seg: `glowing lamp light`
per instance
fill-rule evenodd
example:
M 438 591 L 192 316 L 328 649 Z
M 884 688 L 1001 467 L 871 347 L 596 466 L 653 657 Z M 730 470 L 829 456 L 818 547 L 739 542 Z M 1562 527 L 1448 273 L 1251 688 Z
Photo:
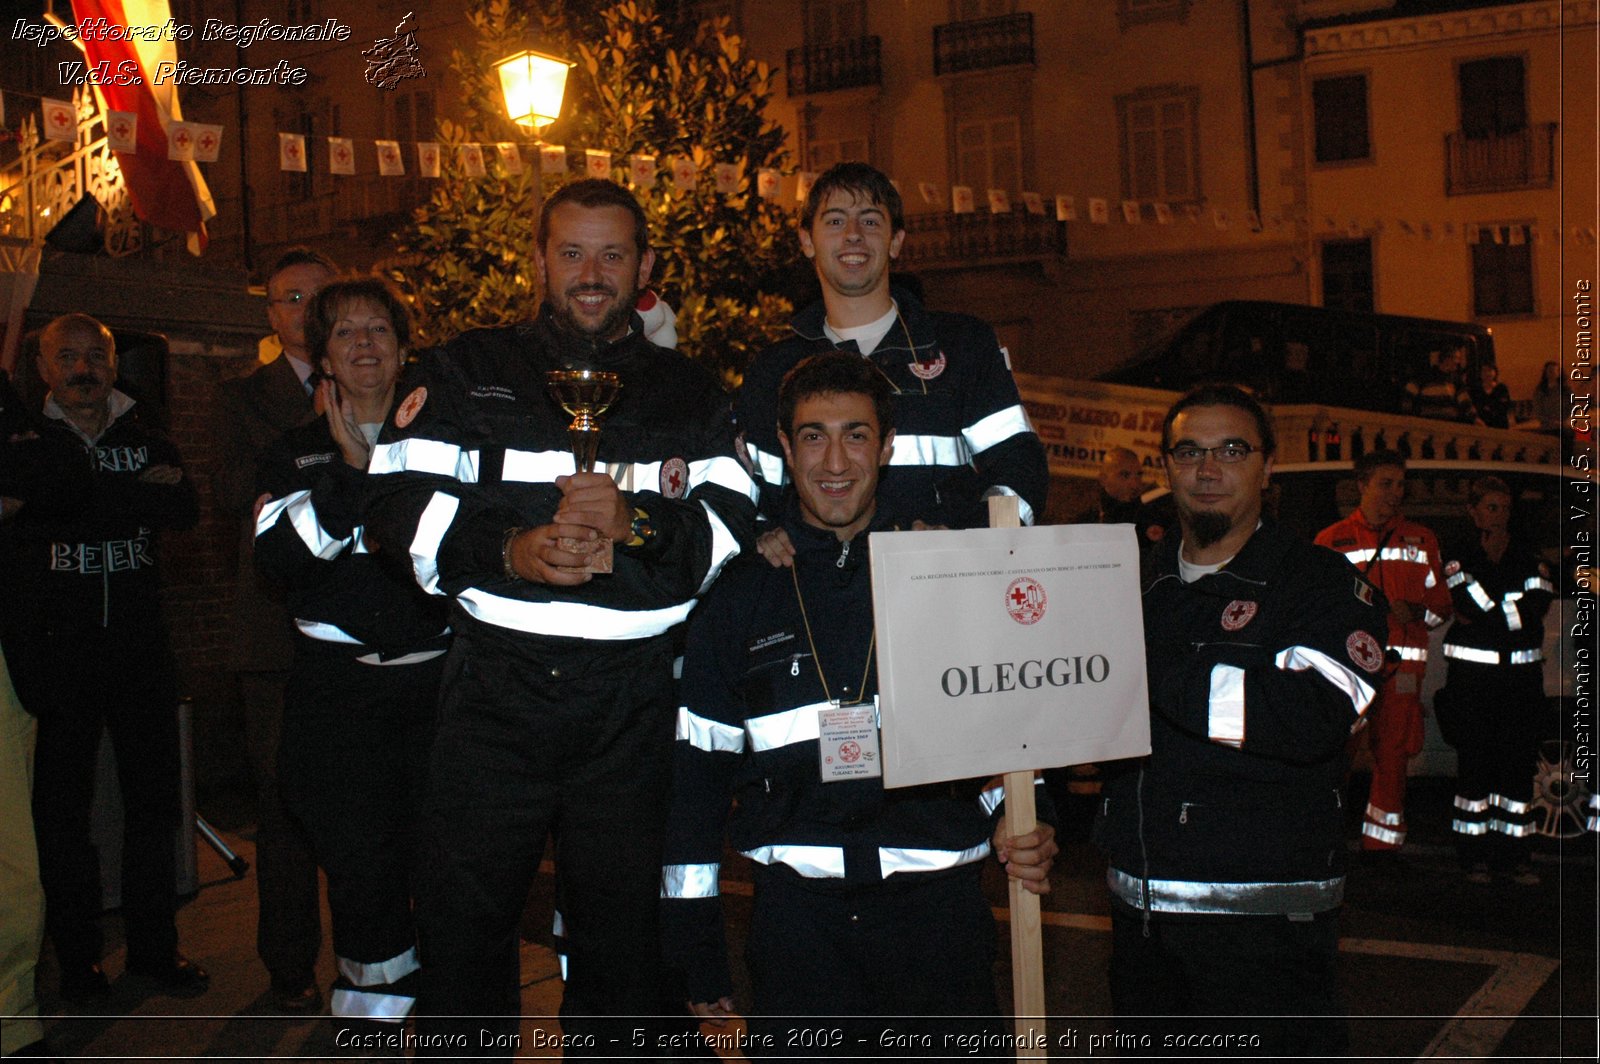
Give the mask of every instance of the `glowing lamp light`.
M 559 58 L 525 49 L 496 63 L 508 115 L 514 122 L 526 128 L 535 129 L 555 121 L 559 116 L 569 69 L 575 64 Z

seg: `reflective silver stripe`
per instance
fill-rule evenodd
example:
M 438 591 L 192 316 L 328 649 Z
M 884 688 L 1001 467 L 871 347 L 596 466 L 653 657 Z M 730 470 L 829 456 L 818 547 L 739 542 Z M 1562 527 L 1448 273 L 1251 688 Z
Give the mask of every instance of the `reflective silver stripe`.
M 820 702 L 796 707 L 780 712 L 747 719 L 745 725 L 751 750 L 757 752 L 772 750 L 789 745 L 818 739 L 820 735 L 818 713 L 831 707 L 830 703 Z
M 894 466 L 957 466 L 967 464 L 971 458 L 971 452 L 963 438 L 944 436 L 897 434 L 894 441 L 894 449 L 889 465 Z
M 1425 608 L 1423 619 L 1426 626 L 1431 629 L 1436 628 L 1445 622 L 1445 618 L 1431 610 Z
M 371 1021 L 401 1024 L 415 1004 L 415 998 L 342 988 L 336 988 L 331 995 L 331 1011 L 334 1016 L 346 1018 L 363 1018 Z
M 1391 561 L 1416 563 L 1429 565 L 1429 552 L 1418 548 L 1413 556 L 1407 557 L 1406 552 L 1407 548 L 1385 547 L 1378 558 L 1382 563 Z M 1362 564 L 1372 561 L 1375 553 L 1373 547 L 1344 551 L 1344 556 L 1353 564 Z M 1430 567 L 1426 586 L 1434 586 L 1434 579 Z
M 1399 826 L 1403 821 L 1402 814 L 1386 811 L 1368 802 L 1365 812 L 1366 818 L 1376 823 L 1393 827 Z
M 559 909 L 553 910 L 552 927 L 552 936 L 559 939 L 565 937 L 565 925 L 563 913 Z
M 1405 832 L 1383 827 L 1370 822 L 1364 822 L 1362 826 L 1362 834 L 1383 843 L 1393 846 L 1399 846 L 1403 844 L 1405 837 Z
M 1600 817 L 1589 817 L 1587 821 L 1587 830 L 1594 832 L 1600 832 Z
M 993 485 L 984 492 L 982 498 L 986 499 L 995 495 L 1009 496 L 1017 499 L 1021 523 L 1025 526 L 1033 526 L 1035 518 L 1035 514 L 1028 502 L 1017 492 L 1009 487 L 1002 485 Z
M 1465 572 L 1457 571 L 1456 573 L 1447 578 L 1446 585 L 1450 589 L 1458 586 L 1467 580 L 1468 576 Z
M 1443 647 L 1444 657 L 1483 664 L 1494 665 L 1500 663 L 1500 654 L 1495 651 L 1459 646 L 1447 643 Z
M 1516 800 L 1500 794 L 1491 794 L 1487 802 L 1492 806 L 1496 806 L 1510 814 L 1517 815 L 1526 815 L 1532 808 L 1529 803 Z
M 1213 667 L 1210 678 L 1210 689 L 1208 705 L 1208 738 L 1212 741 L 1235 747 L 1241 746 L 1245 736 L 1245 674 L 1243 668 L 1220 664 Z
M 1513 651 L 1509 655 L 1509 664 L 1529 664 L 1541 662 L 1545 659 L 1545 654 L 1542 648 Z
M 414 437 L 375 448 L 368 467 L 368 473 L 380 475 L 405 472 L 425 473 L 449 477 L 464 483 L 477 483 L 479 479 L 480 455 L 478 451 L 465 451 L 460 447 L 443 441 Z
M 1453 819 L 1452 824 L 1452 830 L 1460 834 L 1476 836 L 1486 834 L 1488 830 L 1487 824 L 1480 821 L 1476 822 Z
M 496 595 L 470 586 L 457 595 L 457 600 L 470 615 L 483 622 L 518 631 L 539 635 L 577 637 L 602 640 L 620 640 L 644 638 L 660 634 L 686 619 L 698 600 L 691 599 L 677 605 L 653 610 L 628 611 L 570 602 L 533 602 Z
M 897 873 L 914 873 L 944 870 L 983 860 L 991 851 L 991 844 L 987 840 L 977 846 L 960 851 L 887 847 L 879 847 L 878 854 L 881 871 L 884 878 Z
M 381 962 L 359 962 L 336 956 L 338 970 L 344 978 L 359 987 L 381 986 L 393 983 L 419 969 L 417 950 L 413 947 L 400 954 Z
M 704 593 L 720 573 L 726 564 L 740 553 L 740 545 L 738 539 L 728 528 L 722 519 L 713 508 L 702 500 L 701 505 L 705 512 L 711 534 L 710 555 L 711 563 L 703 580 L 696 593 L 697 596 Z
M 1534 833 L 1534 825 L 1527 823 L 1513 823 L 1497 818 L 1491 818 L 1488 822 L 1489 829 L 1514 838 L 1525 837 Z
M 1296 671 L 1312 669 L 1342 691 L 1351 700 L 1356 716 L 1364 714 L 1376 695 L 1376 690 L 1354 671 L 1318 650 L 1302 646 L 1292 646 L 1278 653 L 1274 661 L 1278 668 Z
M 1424 588 L 1431 589 L 1437 586 L 1437 580 L 1431 566 L 1426 573 L 1424 580 Z
M 255 535 L 259 537 L 267 532 L 285 515 L 303 543 L 314 556 L 324 560 L 332 560 L 351 544 L 355 536 L 333 537 L 319 523 L 309 490 L 300 490 L 270 501 L 263 506 L 256 520 Z
M 782 453 L 767 452 L 747 442 L 746 450 L 753 463 L 760 478 L 765 482 L 774 486 L 783 486 L 787 481 L 785 463 Z
M 998 784 L 986 789 L 978 795 L 978 800 L 985 813 L 992 816 L 1002 803 L 1004 799 L 1004 784 Z
M 841 847 L 794 845 L 768 845 L 744 852 L 751 860 L 768 865 L 779 863 L 786 864 L 801 874 L 811 878 L 842 878 L 844 874 L 844 853 Z
M 1018 404 L 989 414 L 963 430 L 962 435 L 973 454 L 978 454 L 1018 434 L 1031 432 L 1032 428 L 1022 404 Z
M 677 714 L 676 738 L 706 752 L 742 752 L 745 746 L 745 731 L 741 728 L 701 716 L 684 706 L 680 706 Z
M 1408 661 L 1425 661 L 1427 657 L 1427 648 L 1422 648 L 1403 646 L 1388 646 L 1388 650 L 1395 651 L 1401 660 Z
M 1468 594 L 1477 605 L 1485 612 L 1491 612 L 1494 608 L 1493 601 L 1476 580 L 1469 577 L 1466 590 Z
M 1517 591 L 1506 593 L 1503 597 L 1501 607 L 1506 619 L 1508 631 L 1519 631 L 1523 627 L 1519 609 L 1516 604 L 1522 597 L 1523 592 Z
M 303 634 L 313 639 L 333 643 L 349 645 L 363 645 L 360 640 L 332 624 L 296 618 L 295 623 L 297 629 Z
M 1168 880 L 1145 880 L 1113 868 L 1107 868 L 1107 883 L 1113 894 L 1131 906 L 1144 909 L 1146 887 L 1150 910 L 1160 912 L 1274 915 L 1293 913 L 1316 913 L 1336 908 L 1342 901 L 1344 878 L 1316 881 L 1280 882 L 1199 882 Z
M 507 448 L 504 457 L 501 476 L 503 481 L 523 483 L 549 483 L 559 476 L 570 476 L 576 472 L 576 464 L 572 452 L 556 450 L 537 452 Z
M 759 490 L 750 476 L 736 459 L 728 456 L 718 456 L 689 463 L 689 490 L 708 483 L 718 485 L 748 498 L 753 502 L 759 502 Z
M 1534 576 L 1529 578 L 1525 581 L 1524 588 L 1525 591 L 1543 590 L 1554 594 L 1557 590 L 1553 582 L 1541 576 Z
M 384 659 L 379 652 L 363 655 L 355 659 L 359 663 L 383 667 L 414 664 L 433 659 L 447 653 L 445 649 L 436 649 L 414 652 L 395 658 Z
M 1470 799 L 1458 794 L 1454 799 L 1454 808 L 1473 813 L 1483 813 L 1487 811 L 1490 803 L 1485 799 Z
M 435 492 L 420 517 L 414 537 L 409 549 L 414 574 L 420 586 L 430 594 L 443 594 L 438 585 L 438 553 L 442 540 L 452 524 L 460 504 L 459 499 L 444 492 Z
M 716 863 L 702 864 L 668 865 L 663 867 L 660 892 L 660 897 L 664 899 L 683 899 L 717 897 L 720 892 L 719 877 L 720 865 Z

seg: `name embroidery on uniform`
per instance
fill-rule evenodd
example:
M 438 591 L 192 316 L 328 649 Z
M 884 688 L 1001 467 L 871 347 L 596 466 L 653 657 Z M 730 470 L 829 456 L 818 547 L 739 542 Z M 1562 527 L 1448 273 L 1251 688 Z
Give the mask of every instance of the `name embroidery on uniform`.
M 516 395 L 510 388 L 499 385 L 480 385 L 473 388 L 469 393 L 470 398 L 483 399 L 495 399 L 511 401 L 515 401 Z
M 332 461 L 335 456 L 331 453 L 307 454 L 299 457 L 295 461 L 296 467 L 302 469 L 318 464 L 327 463 Z
M 768 647 L 795 640 L 795 633 L 786 631 L 781 631 L 760 637 L 747 648 L 749 652 L 757 652 Z

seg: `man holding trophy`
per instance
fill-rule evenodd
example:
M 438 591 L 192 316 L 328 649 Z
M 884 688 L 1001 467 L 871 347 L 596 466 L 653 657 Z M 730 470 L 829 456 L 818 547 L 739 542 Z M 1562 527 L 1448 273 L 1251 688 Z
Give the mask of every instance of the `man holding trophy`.
M 543 205 L 538 240 L 546 297 L 535 321 L 465 333 L 432 354 L 380 437 L 370 469 L 369 533 L 388 551 L 405 558 L 423 588 L 452 598 L 456 641 L 447 664 L 419 849 L 418 923 L 423 966 L 418 1032 L 465 1033 L 472 1053 L 484 1052 L 483 1030 L 507 1053 L 516 1047 L 518 1001 L 517 924 L 548 833 L 552 831 L 570 964 L 562 1013 L 568 1054 L 628 1046 L 624 1018 L 658 1011 L 657 890 L 676 706 L 669 634 L 750 535 L 756 489 L 734 455 L 724 396 L 714 377 L 688 359 L 646 341 L 633 306 L 654 265 L 643 212 L 628 192 L 608 180 L 582 180 L 562 187 Z

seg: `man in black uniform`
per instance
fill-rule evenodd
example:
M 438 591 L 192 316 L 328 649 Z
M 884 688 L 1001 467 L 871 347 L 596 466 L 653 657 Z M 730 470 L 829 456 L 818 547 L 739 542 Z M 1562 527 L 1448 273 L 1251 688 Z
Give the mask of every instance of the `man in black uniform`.
M 779 435 L 796 495 L 782 518 L 795 552 L 792 568 L 774 567 L 760 557 L 741 560 L 715 588 L 689 628 L 663 889 L 665 959 L 683 972 L 685 995 L 696 1013 L 720 1023 L 734 1009 L 717 882 L 730 801 L 738 799 L 730 832 L 734 846 L 754 861 L 756 892 L 747 950 L 754 992 L 751 1033 L 781 1035 L 799 1017 L 815 1018 L 844 1033 L 806 1047 L 815 1057 L 872 1053 L 885 1027 L 936 1035 L 993 1030 L 995 926 L 980 880 L 984 859 L 994 852 L 1027 889 L 1044 894 L 1056 845 L 1050 824 L 1015 839 L 1003 833 L 998 784 L 987 791 L 979 779 L 885 791 L 880 774 L 829 767 L 818 751 L 842 714 L 873 717 L 877 688 L 868 534 L 910 525 L 879 498 L 878 477 L 896 445 L 891 387 L 878 371 L 853 354 L 831 352 L 807 358 L 785 377 L 779 402 L 784 426 Z
M 629 1046 L 625 1016 L 648 1016 L 659 1010 L 658 888 L 675 700 L 670 633 L 750 535 L 756 489 L 733 453 L 723 394 L 711 375 L 685 358 L 645 341 L 633 305 L 653 263 L 643 212 L 629 194 L 607 180 L 583 180 L 565 186 L 545 202 L 538 236 L 547 300 L 535 322 L 466 333 L 424 362 L 418 384 L 403 396 L 373 455 L 367 528 L 386 549 L 406 553 L 422 587 L 453 598 L 454 645 L 447 663 L 422 833 L 418 913 L 423 975 L 420 1015 L 463 1018 L 437 1028 L 479 1039 L 479 1028 L 514 1034 L 516 1022 L 465 1018 L 515 1015 L 518 1000 L 516 927 L 547 833 L 553 830 L 569 957 L 563 1024 L 570 1054 Z M 583 367 L 620 374 L 622 387 L 604 422 L 594 473 L 574 473 L 566 413 L 547 395 L 547 371 Z M 595 576 L 584 569 L 584 546 L 603 539 L 615 545 L 614 572 Z
M 900 196 L 886 175 L 863 163 L 841 163 L 820 175 L 808 193 L 800 221 L 799 242 L 816 269 L 824 297 L 792 318 L 793 336 L 761 353 L 748 370 L 735 402 L 735 417 L 762 493 L 762 515 L 775 522 L 781 514 L 786 473 L 778 438 L 778 390 L 784 375 L 806 355 L 837 349 L 858 353 L 881 371 L 893 388 L 898 445 L 880 490 L 901 512 L 933 525 L 964 529 L 988 524 L 984 498 L 995 493 L 1018 496 L 1024 525 L 1043 514 L 1049 476 L 1044 450 L 1027 419 L 1005 354 L 989 325 L 969 316 L 928 311 L 904 288 L 891 288 L 889 269 L 906 236 Z M 762 552 L 782 558 L 788 550 L 763 541 Z
M 1271 473 L 1274 438 L 1269 419 L 1255 400 L 1235 387 L 1209 385 L 1178 400 L 1162 427 L 1166 471 L 1176 500 L 1181 536 L 1168 537 L 1143 596 L 1153 749 L 1147 758 L 1110 763 L 1095 839 L 1106 854 L 1113 905 L 1112 998 L 1116 1015 L 1231 1017 L 1218 1031 L 1252 1038 L 1233 1047 L 1267 1056 L 1339 1053 L 1346 1041 L 1335 984 L 1336 915 L 1344 892 L 1343 787 L 1346 742 L 1373 699 L 1384 662 L 1385 621 L 1381 598 L 1342 557 L 1286 535 L 1261 519 L 1261 493 Z M 1157 1052 L 1171 1027 L 1152 1022 L 1140 1028 Z
M 62 997 L 76 1002 L 106 997 L 109 984 L 99 964 L 104 941 L 98 923 L 102 902 L 98 861 L 89 831 L 100 730 L 108 728 L 116 751 L 124 809 L 121 892 L 129 971 L 147 976 L 166 992 L 189 995 L 205 991 L 208 975 L 177 951 L 175 832 L 181 822 L 175 664 L 162 623 L 155 544 L 156 530 L 192 528 L 198 516 L 196 494 L 173 445 L 139 423 L 130 397 L 115 389 L 116 351 L 110 330 L 89 315 L 67 314 L 47 324 L 40 336 L 39 368 L 48 392 L 37 432 L 5 444 L 4 463 L 29 470 L 34 483 L 49 486 L 29 499 L 7 531 L 14 539 L 17 594 L 4 608 L 18 617 L 5 649 L 21 704 L 39 719 L 33 808 L 48 929 L 60 963 Z

